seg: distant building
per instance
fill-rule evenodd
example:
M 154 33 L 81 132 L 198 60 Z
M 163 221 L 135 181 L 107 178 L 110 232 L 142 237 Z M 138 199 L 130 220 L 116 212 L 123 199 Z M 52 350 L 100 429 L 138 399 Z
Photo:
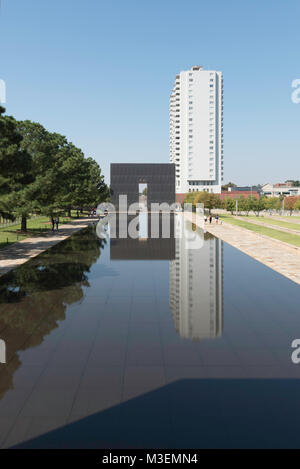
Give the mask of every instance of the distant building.
M 223 80 L 221 71 L 205 70 L 200 66 L 194 66 L 190 70 L 182 71 L 176 76 L 174 86 L 170 98 L 170 162 L 176 165 L 176 195 L 177 201 L 181 202 L 186 193 L 196 191 L 206 191 L 220 194 L 223 177 Z
M 252 197 L 259 198 L 261 193 L 261 187 L 259 186 L 236 186 L 232 187 L 228 187 L 227 191 L 222 190 L 221 197 L 222 200 L 227 197 L 231 198 L 236 199 L 242 196 L 245 198 Z
M 247 199 L 249 198 L 247 197 L 254 197 L 257 199 L 259 199 L 259 195 L 261 195 L 256 191 L 248 192 L 250 191 L 222 191 L 221 196 L 221 200 L 226 199 L 226 197 L 229 197 L 231 199 L 238 199 L 241 195 Z
M 293 186 L 289 183 L 277 183 L 273 185 L 271 184 L 266 184 L 262 186 L 261 191 L 262 189 L 262 194 L 269 197 L 291 196 L 300 196 L 300 187 L 297 187 Z
M 256 192 L 260 193 L 261 189 L 261 186 L 236 186 L 232 187 L 228 187 L 228 191 L 231 192 L 231 191 L 248 192 Z

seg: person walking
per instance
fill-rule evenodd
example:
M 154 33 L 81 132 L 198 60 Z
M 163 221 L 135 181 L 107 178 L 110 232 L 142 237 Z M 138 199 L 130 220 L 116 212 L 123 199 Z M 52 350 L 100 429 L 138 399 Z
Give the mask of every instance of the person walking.
M 58 231 L 59 219 L 59 218 L 58 216 L 55 220 L 56 228 L 57 232 Z
M 50 219 L 52 226 L 52 231 L 54 231 L 55 226 L 55 222 L 53 216 L 51 216 Z
M 209 218 L 209 222 L 211 225 L 212 221 L 212 215 L 210 215 Z
M 205 224 L 207 221 L 207 217 L 208 216 L 204 215 L 204 220 Z
M 218 223 L 219 217 L 217 213 L 215 217 L 216 223 L 217 225 Z

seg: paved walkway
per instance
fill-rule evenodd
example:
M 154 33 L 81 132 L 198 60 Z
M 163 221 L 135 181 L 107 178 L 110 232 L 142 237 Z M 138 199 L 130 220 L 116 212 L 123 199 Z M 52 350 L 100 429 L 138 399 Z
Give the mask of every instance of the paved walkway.
M 8 247 L 0 250 L 0 276 L 19 266 L 58 243 L 69 237 L 75 232 L 88 226 L 93 221 L 90 219 L 81 219 L 79 220 L 75 220 L 71 223 L 62 225 L 59 227 L 59 231 L 51 232 L 42 236 L 36 236 L 31 238 L 27 238 Z
M 300 285 L 300 248 L 270 238 L 264 235 L 258 234 L 236 226 L 224 222 L 221 224 L 208 224 L 204 226 L 206 230 L 239 250 Z M 187 218 L 191 218 L 191 214 L 186 214 Z

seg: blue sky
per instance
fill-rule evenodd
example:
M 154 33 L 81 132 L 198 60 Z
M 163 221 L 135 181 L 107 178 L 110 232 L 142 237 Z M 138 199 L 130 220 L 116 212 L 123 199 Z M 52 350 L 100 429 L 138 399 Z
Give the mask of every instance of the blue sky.
M 300 40 L 300 1 L 254 0 L 250 1 L 154 0 L 2 0 L 0 19 L 0 79 L 7 81 L 7 112 L 19 119 L 28 119 L 41 122 L 46 128 L 63 134 L 99 162 L 108 181 L 110 162 L 168 162 L 169 124 L 169 96 L 176 73 L 195 64 L 222 71 L 224 75 L 224 140 L 225 182 L 230 180 L 240 184 L 275 182 L 289 178 L 300 179 L 300 106 L 291 102 L 291 82 L 300 76 L 299 48 Z

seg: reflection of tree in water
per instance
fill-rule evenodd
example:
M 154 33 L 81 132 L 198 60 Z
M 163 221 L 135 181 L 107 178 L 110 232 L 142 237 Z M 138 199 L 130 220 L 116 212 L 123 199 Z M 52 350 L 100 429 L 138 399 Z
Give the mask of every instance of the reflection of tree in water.
M 83 298 L 83 286 L 89 287 L 87 274 L 100 255 L 104 240 L 99 240 L 93 229 L 88 229 L 76 234 L 20 267 L 4 276 L 0 280 L 0 338 L 4 340 L 7 348 L 6 365 L 0 365 L 0 398 L 2 398 L 6 391 L 13 388 L 13 373 L 21 364 L 17 352 L 41 344 L 45 336 L 58 326 L 58 321 L 64 320 L 67 306 L 79 301 Z

